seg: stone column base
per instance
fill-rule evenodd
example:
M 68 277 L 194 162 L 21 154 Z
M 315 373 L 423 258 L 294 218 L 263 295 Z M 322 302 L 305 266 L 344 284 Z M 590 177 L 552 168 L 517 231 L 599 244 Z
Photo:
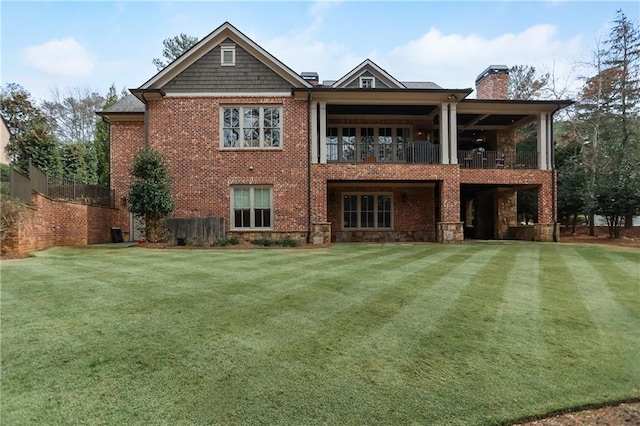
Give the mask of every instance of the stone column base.
M 553 237 L 554 225 L 553 223 L 545 224 L 541 223 L 537 223 L 533 225 L 534 229 L 534 240 L 542 242 L 553 242 Z M 556 229 L 557 234 L 559 239 L 559 229 Z M 558 226 L 558 224 L 555 225 Z
M 463 222 L 439 222 L 436 224 L 437 232 L 437 241 L 440 243 L 456 243 L 463 242 L 464 238 L 463 227 Z
M 331 243 L 331 222 L 317 222 L 312 224 L 310 239 L 312 244 L 327 244 Z

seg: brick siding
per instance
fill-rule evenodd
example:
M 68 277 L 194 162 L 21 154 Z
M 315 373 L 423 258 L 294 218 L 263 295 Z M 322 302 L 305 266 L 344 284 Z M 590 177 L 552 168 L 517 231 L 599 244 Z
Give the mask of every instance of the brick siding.
M 21 254 L 54 246 L 75 245 L 81 245 L 111 242 L 111 226 L 116 223 L 117 210 L 105 207 L 84 205 L 71 202 L 50 199 L 40 194 L 32 193 L 32 205 L 27 207 L 20 227 L 9 234 L 2 248 L 3 252 Z

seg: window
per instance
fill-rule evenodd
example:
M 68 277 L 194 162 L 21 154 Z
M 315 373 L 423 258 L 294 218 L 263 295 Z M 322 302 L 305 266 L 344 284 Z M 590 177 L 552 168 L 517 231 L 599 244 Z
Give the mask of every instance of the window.
M 392 195 L 388 194 L 345 194 L 343 197 L 343 229 L 392 229 Z
M 360 77 L 360 88 L 371 89 L 371 88 L 375 88 L 375 77 L 370 76 L 368 77 Z
M 235 46 L 233 45 L 225 45 L 221 46 L 221 65 L 224 66 L 234 66 L 235 64 Z
M 236 187 L 232 188 L 232 228 L 238 229 L 241 228 L 254 229 L 259 228 L 268 229 L 272 228 L 272 191 L 271 187 L 267 187 L 247 186 L 248 187 Z
M 282 121 L 282 107 L 246 106 L 242 107 L 223 107 L 221 120 L 222 124 L 222 147 L 227 148 L 281 148 Z
M 379 162 L 401 162 L 409 160 L 407 156 L 411 140 L 410 141 L 411 128 L 405 127 L 387 126 L 383 127 L 328 127 L 326 140 L 327 150 L 327 162 L 360 162 L 374 159 Z

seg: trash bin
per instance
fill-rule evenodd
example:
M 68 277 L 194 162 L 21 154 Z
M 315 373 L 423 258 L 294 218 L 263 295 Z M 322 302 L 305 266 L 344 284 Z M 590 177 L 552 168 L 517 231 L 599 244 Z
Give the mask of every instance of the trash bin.
M 176 238 L 177 242 L 177 245 L 180 246 L 186 246 L 186 238 L 184 237 L 178 237 Z
M 113 243 L 119 243 L 123 242 L 123 238 L 121 229 L 118 227 L 112 227 L 111 230 L 111 238 Z

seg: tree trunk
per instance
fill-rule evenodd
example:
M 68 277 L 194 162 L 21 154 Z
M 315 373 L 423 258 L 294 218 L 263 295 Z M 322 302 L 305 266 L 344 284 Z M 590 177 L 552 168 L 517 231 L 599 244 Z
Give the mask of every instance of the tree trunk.
M 625 218 L 625 222 L 624 226 L 627 230 L 628 229 L 633 227 L 633 220 L 634 216 L 632 215 L 626 215 Z
M 595 215 L 592 213 L 590 213 L 589 216 L 589 235 L 592 236 L 596 236 L 595 227 Z

